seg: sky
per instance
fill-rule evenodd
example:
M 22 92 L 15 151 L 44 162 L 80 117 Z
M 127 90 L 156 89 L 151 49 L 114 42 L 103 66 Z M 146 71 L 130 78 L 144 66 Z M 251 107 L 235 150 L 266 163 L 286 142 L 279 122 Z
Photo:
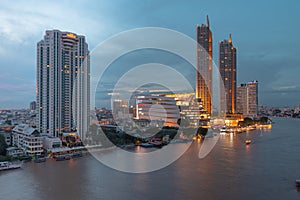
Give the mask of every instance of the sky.
M 300 104 L 300 81 L 299 77 L 300 71 L 299 41 L 300 23 L 300 2 L 296 0 L 282 1 L 275 0 L 271 1 L 261 0 L 244 1 L 234 0 L 220 1 L 212 0 L 182 1 L 130 0 L 101 1 L 97 0 L 77 1 L 1 1 L 0 6 L 0 109 L 11 108 L 28 108 L 30 101 L 35 100 L 36 75 L 36 45 L 43 37 L 46 29 L 56 29 L 73 32 L 78 34 L 85 35 L 91 51 L 100 43 L 112 36 L 126 30 L 145 27 L 160 27 L 175 30 L 185 34 L 195 39 L 195 25 L 205 23 L 206 14 L 209 16 L 211 29 L 213 33 L 213 60 L 218 63 L 218 42 L 228 38 L 231 32 L 233 39 L 233 43 L 237 49 L 237 62 L 238 84 L 254 80 L 259 80 L 259 104 L 269 106 L 295 106 Z

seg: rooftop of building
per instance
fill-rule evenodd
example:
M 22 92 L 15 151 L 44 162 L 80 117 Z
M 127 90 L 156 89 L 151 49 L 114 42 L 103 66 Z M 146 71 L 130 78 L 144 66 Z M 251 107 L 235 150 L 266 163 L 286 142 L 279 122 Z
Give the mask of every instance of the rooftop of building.
M 27 124 L 21 124 L 17 125 L 17 126 L 13 128 L 13 132 L 15 132 L 30 136 L 32 135 L 33 136 L 39 136 L 39 132 L 35 129 Z

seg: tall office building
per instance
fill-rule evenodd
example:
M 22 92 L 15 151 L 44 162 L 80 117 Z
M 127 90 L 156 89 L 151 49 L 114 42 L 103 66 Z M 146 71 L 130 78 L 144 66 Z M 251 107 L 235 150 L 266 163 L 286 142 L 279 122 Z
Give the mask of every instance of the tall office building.
M 76 132 L 83 140 L 89 124 L 90 98 L 89 90 L 90 86 L 89 53 L 87 44 L 84 36 L 78 35 L 68 32 L 64 32 L 57 30 L 47 30 L 44 36 L 44 39 L 37 43 L 37 103 L 38 107 L 37 122 L 37 128 L 41 133 L 45 133 L 52 136 L 58 136 L 63 133 Z
M 254 80 L 255 81 L 249 82 L 246 84 L 242 84 L 238 87 L 237 88 L 237 112 L 240 113 L 244 114 L 244 116 L 248 116 L 253 117 L 257 116 L 258 110 L 258 82 Z
M 206 110 L 210 115 L 212 112 L 212 93 L 211 95 L 212 89 L 212 33 L 210 29 L 208 15 L 206 24 L 199 25 L 198 24 L 196 28 L 197 46 L 197 61 L 196 84 L 196 99 L 202 103 L 204 110 Z
M 233 47 L 231 33 L 230 36 L 229 40 L 225 40 L 220 42 L 219 45 L 219 71 L 224 85 L 225 93 L 225 99 L 221 98 L 220 101 L 222 108 L 226 108 L 226 112 L 228 113 L 232 113 L 232 114 L 236 112 L 236 80 L 237 76 L 236 55 L 236 49 L 234 46 Z

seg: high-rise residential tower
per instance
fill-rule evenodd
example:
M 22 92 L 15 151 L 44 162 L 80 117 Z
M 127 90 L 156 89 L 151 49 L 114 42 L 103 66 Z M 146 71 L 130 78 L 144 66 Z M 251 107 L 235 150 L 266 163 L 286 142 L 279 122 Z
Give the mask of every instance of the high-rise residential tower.
M 244 114 L 244 116 L 248 116 L 253 117 L 257 116 L 258 110 L 258 82 L 254 80 L 254 81 L 249 82 L 246 84 L 241 84 L 241 85 L 237 87 L 237 112 L 240 113 Z
M 219 70 L 222 80 L 222 84 L 224 84 L 225 94 L 225 99 L 223 98 L 220 99 L 221 106 L 226 109 L 227 114 L 228 113 L 232 113 L 232 114 L 236 112 L 236 88 L 237 70 L 236 53 L 236 49 L 234 46 L 233 47 L 231 33 L 230 36 L 229 40 L 225 40 L 220 42 L 219 45 Z
M 197 100 L 201 102 L 204 109 L 209 114 L 213 113 L 212 112 L 212 93 L 211 95 L 212 89 L 212 33 L 210 29 L 209 20 L 207 15 L 207 20 L 206 24 L 199 25 L 198 24 L 196 28 L 197 48 L 197 61 L 196 84 L 196 96 Z
M 37 128 L 40 132 L 56 137 L 63 133 L 73 132 L 77 132 L 83 140 L 89 124 L 89 117 L 90 107 L 89 109 L 90 96 L 89 92 L 90 86 L 89 52 L 85 37 L 83 36 L 68 32 L 64 32 L 57 30 L 47 30 L 44 36 L 44 39 L 37 43 L 37 104 L 38 108 L 37 121 Z
M 29 106 L 31 111 L 35 111 L 37 106 L 36 103 L 36 101 L 32 101 L 31 103 L 30 101 L 30 106 Z

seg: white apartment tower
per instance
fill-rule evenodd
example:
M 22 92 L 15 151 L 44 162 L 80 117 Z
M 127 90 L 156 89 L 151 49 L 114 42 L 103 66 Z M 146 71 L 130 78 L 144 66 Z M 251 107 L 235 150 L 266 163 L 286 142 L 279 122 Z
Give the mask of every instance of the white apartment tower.
M 253 117 L 257 116 L 258 112 L 258 81 L 254 80 L 254 81 L 249 82 L 246 84 L 241 84 L 241 86 L 238 86 L 237 89 L 237 111 L 238 113 L 242 113 L 245 116 Z
M 37 43 L 37 108 L 38 112 L 37 117 L 37 128 L 41 133 L 45 133 L 49 135 L 58 137 L 61 133 L 76 132 L 83 139 L 85 138 L 85 134 L 89 124 L 90 100 L 90 74 L 89 57 L 88 44 L 86 43 L 85 36 L 83 36 L 68 32 L 64 32 L 57 30 L 47 30 L 44 36 L 44 39 Z

